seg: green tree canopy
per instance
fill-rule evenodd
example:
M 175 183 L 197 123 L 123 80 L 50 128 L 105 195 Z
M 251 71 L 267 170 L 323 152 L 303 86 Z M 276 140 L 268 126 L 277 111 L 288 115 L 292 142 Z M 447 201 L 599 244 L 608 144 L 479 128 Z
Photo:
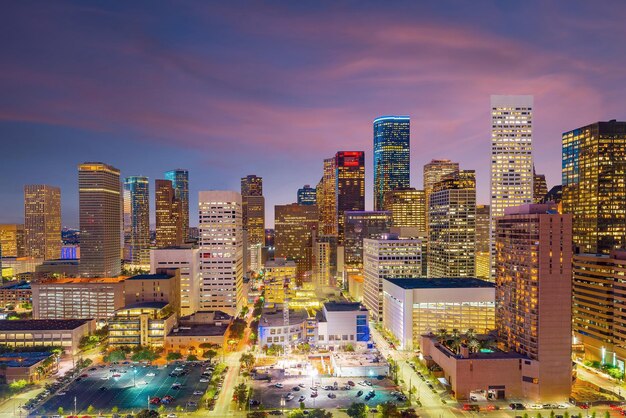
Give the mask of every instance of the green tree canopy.
M 166 359 L 168 361 L 173 361 L 182 359 L 182 354 L 179 352 L 171 352 L 167 354 Z
M 367 414 L 367 406 L 363 403 L 359 402 L 355 402 L 350 405 L 346 412 L 349 417 L 354 418 L 366 418 Z

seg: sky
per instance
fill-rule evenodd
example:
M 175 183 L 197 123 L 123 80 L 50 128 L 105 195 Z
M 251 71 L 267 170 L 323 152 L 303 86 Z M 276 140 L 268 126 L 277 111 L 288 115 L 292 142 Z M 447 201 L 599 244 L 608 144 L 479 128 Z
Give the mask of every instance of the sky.
M 534 156 L 537 172 L 546 174 L 549 187 L 560 183 L 561 133 L 600 120 L 626 120 L 626 1 L 377 1 L 187 1 L 183 2 L 27 1 L 4 2 L 0 19 L 0 172 L 0 223 L 23 223 L 23 184 L 40 183 L 61 186 L 63 225 L 78 226 L 77 165 L 84 161 L 102 161 L 121 169 L 122 176 L 147 175 L 152 182 L 174 167 L 189 169 L 191 224 L 197 224 L 197 191 L 240 188 L 240 178 L 251 173 L 264 177 L 267 226 L 273 225 L 273 205 L 295 202 L 297 189 L 305 184 L 316 185 L 322 174 L 323 160 L 341 149 L 366 151 L 366 209 L 372 209 L 372 121 L 379 115 L 399 114 L 411 116 L 411 186 L 422 189 L 422 166 L 435 157 L 459 161 L 462 169 L 476 169 L 479 204 L 489 202 L 490 122 L 490 94 L 534 94 Z

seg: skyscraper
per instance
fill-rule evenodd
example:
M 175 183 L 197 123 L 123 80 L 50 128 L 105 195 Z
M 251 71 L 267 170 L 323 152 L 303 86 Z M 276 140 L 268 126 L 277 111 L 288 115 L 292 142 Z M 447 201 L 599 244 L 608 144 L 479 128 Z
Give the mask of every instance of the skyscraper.
M 246 262 L 245 271 L 250 270 L 251 264 L 252 252 L 259 246 L 265 246 L 265 203 L 262 186 L 263 184 L 262 178 L 255 175 L 249 175 L 241 179 L 242 211 L 243 230 L 246 231 L 245 248 L 245 257 Z
M 412 227 L 416 228 L 420 231 L 426 232 L 425 216 L 426 210 L 425 194 L 423 190 L 417 190 L 413 188 L 390 190 L 385 195 L 383 210 L 392 212 L 393 227 Z
M 139 265 L 149 265 L 150 261 L 150 251 L 149 198 L 149 182 L 147 177 L 139 176 L 132 176 L 126 178 L 123 185 L 124 193 L 124 221 L 125 243 L 128 250 L 128 259 L 132 264 Z
M 101 277 L 117 277 L 121 271 L 121 222 L 122 218 L 120 173 L 118 169 L 106 164 L 97 162 L 88 162 L 79 165 L 79 206 L 80 228 L 80 246 L 81 254 L 79 268 L 79 272 L 82 277 L 92 278 Z
M 176 197 L 175 191 L 170 180 L 157 179 L 155 182 L 155 204 L 156 226 L 156 248 L 164 248 L 183 244 L 184 238 L 182 211 L 182 201 Z
M 491 95 L 491 106 L 492 126 L 491 133 L 491 188 L 490 199 L 492 270 L 495 262 L 495 223 L 497 219 L 503 216 L 505 208 L 532 203 L 534 186 L 532 144 L 533 96 L 525 95 L 519 96 Z
M 410 186 L 410 118 L 406 116 L 382 116 L 374 120 L 373 124 L 374 186 L 374 210 L 382 210 L 383 206 L 385 193 L 389 191 Z
M 24 224 L 0 224 L 0 244 L 2 251 L 0 257 L 25 257 L 24 229 Z
M 303 205 L 313 205 L 317 204 L 316 189 L 307 184 L 302 189 L 298 189 L 297 196 L 297 203 Z
M 200 191 L 199 196 L 199 230 L 200 268 L 202 276 L 199 305 L 201 310 L 220 310 L 232 315 L 236 314 L 241 308 L 244 300 L 243 289 L 243 239 L 241 197 L 239 193 L 232 191 Z
M 183 239 L 186 240 L 189 235 L 189 175 L 187 170 L 183 169 L 175 169 L 164 173 L 165 179 L 170 180 L 177 196 L 181 203 L 182 221 Z
M 475 225 L 476 207 L 476 189 L 475 172 L 471 170 L 464 170 L 445 176 L 440 182 L 436 183 L 430 195 L 429 214 L 430 229 L 428 256 L 428 276 L 452 278 L 461 277 L 475 278 L 475 245 L 476 229 Z
M 363 243 L 365 238 L 376 239 L 381 239 L 384 235 L 388 234 L 392 225 L 392 216 L 390 212 L 386 211 L 349 211 L 344 214 L 345 220 L 344 261 L 344 269 L 348 275 L 363 275 Z
M 538 401 L 552 401 L 569 399 L 572 381 L 571 339 L 572 322 L 572 215 L 559 215 L 554 204 L 531 204 L 505 209 L 505 215 L 497 219 L 496 228 L 496 326 L 500 343 L 505 350 L 516 352 L 529 359 L 521 362 L 523 379 L 522 386 L 524 397 Z
M 460 163 L 445 159 L 435 159 L 423 166 L 423 186 L 425 198 L 425 220 L 426 230 L 428 233 L 429 224 L 429 220 L 428 216 L 429 212 L 428 208 L 430 195 L 435 184 L 441 181 L 443 177 L 449 174 L 454 173 L 459 171 L 459 164 Z
M 540 203 L 548 192 L 547 186 L 546 179 L 544 174 L 536 174 L 535 170 L 533 166 L 533 203 Z
M 477 205 L 476 209 L 475 228 L 476 232 L 475 237 L 475 271 L 476 277 L 487 280 L 491 277 L 490 258 L 490 205 Z
M 27 256 L 37 258 L 52 259 L 56 259 L 60 258 L 61 248 L 61 193 L 60 188 L 47 185 L 26 185 L 24 188 L 24 228 L 25 250 Z
M 305 273 L 312 270 L 312 255 L 314 231 L 318 230 L 319 220 L 319 215 L 317 205 L 299 205 L 294 203 L 286 205 L 275 205 L 275 258 L 283 258 L 294 261 L 297 266 L 297 280 L 301 283 Z
M 336 193 L 336 158 L 329 158 L 324 160 L 323 165 L 323 175 L 316 189 L 316 199 L 319 210 L 320 222 L 320 233 L 324 235 L 337 235 L 336 205 L 337 198 Z
M 564 133 L 562 137 L 562 159 L 563 213 L 574 214 L 573 232 L 575 245 L 584 253 L 602 253 L 607 254 L 613 249 L 626 247 L 626 181 L 624 177 L 626 170 L 626 122 L 611 121 L 599 122 Z
M 337 224 L 336 228 L 339 242 L 342 245 L 344 237 L 344 225 L 345 219 L 344 215 L 346 211 L 363 211 L 365 208 L 365 159 L 363 151 L 338 151 L 335 157 L 335 196 L 336 202 L 334 219 Z

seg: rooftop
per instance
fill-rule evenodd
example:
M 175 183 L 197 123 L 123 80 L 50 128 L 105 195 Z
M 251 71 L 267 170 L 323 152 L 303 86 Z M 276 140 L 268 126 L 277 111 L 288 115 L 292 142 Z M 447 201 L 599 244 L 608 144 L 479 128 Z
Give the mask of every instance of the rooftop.
M 185 325 L 171 331 L 168 335 L 168 337 L 185 336 L 196 336 L 200 337 L 205 336 L 221 336 L 225 335 L 228 328 L 228 324 L 217 325 L 201 324 L 193 324 L 191 325 Z
M 53 354 L 49 352 L 11 352 L 9 353 L 0 354 L 0 365 L 8 367 L 29 367 L 34 365 L 46 359 Z
M 120 309 L 120 311 L 122 310 L 139 309 L 158 309 L 158 310 L 162 309 L 168 305 L 168 303 L 167 302 L 159 301 L 150 301 L 148 302 L 142 302 L 131 304 L 129 304 Z
M 25 281 L 20 281 L 18 282 L 11 282 L 4 285 L 0 287 L 0 289 L 5 290 L 26 290 L 31 289 L 30 283 L 29 283 Z
M 0 320 L 0 331 L 24 331 L 47 330 L 73 330 L 87 323 L 91 319 L 73 319 L 61 320 L 39 319 L 28 319 L 26 320 Z
M 325 302 L 324 307 L 327 311 L 332 312 L 358 311 L 367 310 L 366 308 L 362 306 L 360 302 Z
M 404 289 L 429 289 L 462 288 L 491 288 L 496 287 L 494 283 L 476 278 L 414 278 L 410 279 L 383 279 L 389 282 Z
M 118 283 L 122 282 L 128 278 L 127 276 L 117 276 L 119 277 L 105 278 L 56 278 L 39 282 L 41 284 L 45 284 L 47 285 L 52 284 L 93 284 L 114 283 Z
M 159 273 L 155 274 L 142 274 L 133 276 L 127 279 L 130 280 L 166 280 L 170 279 L 175 276 L 173 276 L 168 274 L 164 274 Z
M 267 327 L 284 326 L 284 320 L 282 307 L 278 306 L 274 308 L 265 308 L 262 313 L 259 325 L 263 327 Z M 300 324 L 308 318 L 308 312 L 304 309 L 289 309 L 289 325 L 295 325 Z

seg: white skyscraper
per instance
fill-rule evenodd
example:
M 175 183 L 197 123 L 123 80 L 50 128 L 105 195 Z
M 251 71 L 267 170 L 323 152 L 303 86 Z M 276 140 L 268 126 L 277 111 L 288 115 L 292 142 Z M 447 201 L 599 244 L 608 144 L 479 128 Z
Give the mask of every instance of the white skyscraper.
M 200 191 L 199 196 L 199 238 L 200 260 L 202 279 L 200 294 L 200 310 L 220 310 L 232 315 L 236 314 L 241 308 L 243 304 L 243 247 L 242 212 L 242 199 L 239 193 L 232 191 Z
M 199 250 L 189 245 L 184 246 L 150 250 L 150 273 L 155 274 L 157 269 L 164 268 L 176 268 L 180 269 L 181 313 L 182 316 L 191 315 L 199 310 L 200 296 L 200 291 L 202 279 L 199 260 Z
M 504 215 L 504 208 L 533 203 L 533 182 L 532 131 L 533 96 L 529 95 L 512 96 L 508 95 L 491 95 L 492 130 L 491 139 L 491 165 L 490 208 L 491 265 L 493 274 L 495 247 L 495 220 Z

